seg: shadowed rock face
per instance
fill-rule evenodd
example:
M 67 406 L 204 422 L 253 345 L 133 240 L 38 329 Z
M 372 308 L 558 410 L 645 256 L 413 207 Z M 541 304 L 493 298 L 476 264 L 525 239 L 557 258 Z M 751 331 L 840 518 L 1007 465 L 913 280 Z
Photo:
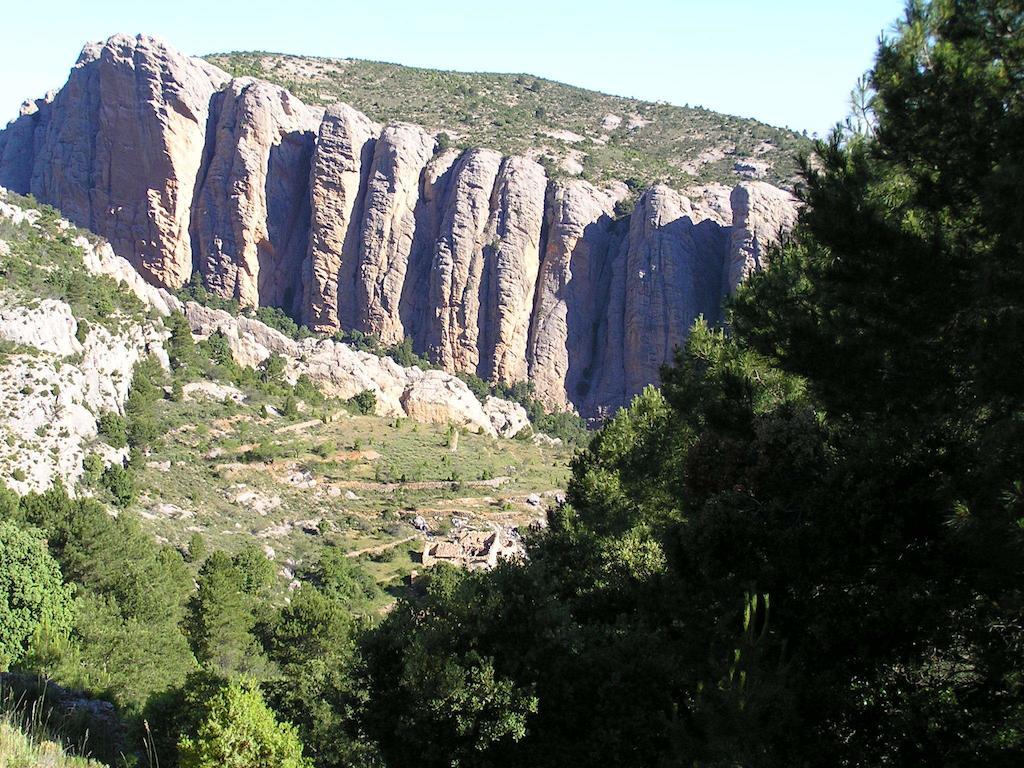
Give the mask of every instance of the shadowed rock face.
M 589 402 L 595 395 L 608 337 L 607 326 L 613 255 L 617 252 L 621 236 L 612 216 L 615 199 L 583 181 L 555 181 L 549 187 L 545 209 L 546 240 L 539 271 L 527 356 L 530 377 L 538 397 L 555 407 L 566 408 L 576 402 Z
M 767 249 L 778 241 L 780 233 L 790 231 L 796 222 L 798 212 L 791 195 L 769 184 L 762 182 L 748 182 L 735 187 L 730 197 L 733 218 L 727 262 L 723 275 L 726 281 L 723 287 L 730 296 L 749 274 L 767 267 Z
M 665 186 L 656 186 L 644 193 L 631 217 L 629 235 L 622 255 L 626 272 L 623 326 L 625 330 L 622 353 L 626 398 L 632 397 L 657 378 L 660 365 L 671 358 L 675 347 L 682 345 L 693 322 L 702 314 L 710 323 L 718 320 L 721 300 L 722 256 L 726 241 L 722 227 L 709 220 L 697 221 L 689 200 Z
M 151 282 L 161 287 L 179 287 L 197 270 L 210 291 L 249 306 L 277 306 L 321 333 L 356 329 L 392 344 L 407 339 L 449 371 L 471 372 L 493 381 L 529 381 L 546 404 L 595 416 L 620 406 L 657 377 L 698 316 L 719 323 L 722 302 L 750 272 L 766 267 L 767 248 L 796 221 L 797 207 L 791 195 L 760 181 L 693 189 L 686 195 L 660 185 L 643 192 L 628 219 L 613 215 L 623 184 L 604 191 L 578 179 L 549 180 L 539 163 L 483 149 L 436 151 L 435 138 L 415 125 L 380 126 L 347 105 L 311 108 L 288 92 L 255 78 L 232 78 L 201 60 L 184 57 L 153 38 L 119 36 L 86 47 L 59 93 L 28 104 L 0 136 L 0 185 L 33 194 L 104 237 Z

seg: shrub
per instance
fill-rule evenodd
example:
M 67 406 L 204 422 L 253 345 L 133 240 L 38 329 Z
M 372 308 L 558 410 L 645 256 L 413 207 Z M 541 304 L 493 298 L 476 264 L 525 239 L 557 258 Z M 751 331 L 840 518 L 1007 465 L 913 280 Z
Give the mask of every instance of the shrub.
M 98 454 L 90 453 L 83 458 L 83 482 L 88 486 L 95 486 L 102 476 L 104 469 L 104 463 L 102 459 Z
M 258 373 L 259 379 L 262 383 L 267 384 L 281 383 L 284 378 L 284 371 L 286 362 L 284 357 L 273 352 L 269 357 L 262 361 L 258 367 Z
M 373 415 L 376 411 L 377 399 L 374 391 L 370 390 L 364 390 L 346 401 L 346 404 L 355 409 L 356 412 L 363 415 Z
M 298 415 L 298 407 L 296 399 L 293 395 L 289 393 L 283 399 L 281 408 L 281 412 L 284 417 L 288 419 L 295 419 Z
M 102 414 L 98 422 L 98 430 L 100 435 L 114 448 L 124 448 L 127 444 L 127 424 L 125 418 L 113 411 L 109 411 Z
M 115 463 L 110 465 L 102 474 L 101 483 L 110 493 L 115 504 L 124 509 L 131 504 L 135 497 L 135 484 L 131 473 L 120 465 Z
M 48 637 L 68 637 L 73 619 L 73 604 L 72 589 L 64 583 L 59 567 L 41 540 L 10 522 L 1 522 L 0 527 L 0 669 L 5 669 L 21 660 L 34 637 L 45 631 Z
M 198 729 L 194 735 L 183 735 L 179 743 L 181 768 L 224 768 L 228 766 L 259 766 L 263 768 L 305 768 L 310 764 L 302 757 L 302 747 L 295 728 L 289 724 L 279 723 L 254 682 L 246 680 L 230 682 L 208 701 Z

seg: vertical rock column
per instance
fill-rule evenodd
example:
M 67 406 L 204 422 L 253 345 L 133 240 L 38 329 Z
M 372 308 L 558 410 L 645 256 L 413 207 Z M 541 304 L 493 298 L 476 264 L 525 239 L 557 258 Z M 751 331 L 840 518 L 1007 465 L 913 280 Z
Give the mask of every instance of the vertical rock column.
M 730 196 L 733 218 L 732 228 L 723 286 L 723 292 L 731 295 L 745 278 L 767 266 L 767 250 L 779 241 L 780 235 L 792 229 L 796 222 L 799 210 L 796 199 L 789 193 L 763 182 L 744 182 L 734 188 Z
M 66 84 L 48 106 L 43 135 L 34 137 L 30 191 L 40 200 L 59 207 L 67 218 L 107 238 L 118 254 L 128 259 L 150 283 L 175 289 L 186 281 L 191 273 L 192 257 L 188 234 L 193 191 L 202 156 L 210 98 L 229 76 L 202 60 L 185 57 L 153 37 L 116 35 L 103 44 L 86 45 Z
M 45 132 L 49 122 L 52 101 L 55 96 L 51 91 L 44 98 L 25 102 L 20 109 L 18 118 L 8 124 L 7 128 L 0 132 L 0 185 L 19 194 L 28 194 L 31 190 L 31 183 L 34 164 L 39 146 L 45 137 Z
M 486 231 L 490 217 L 492 192 L 502 161 L 501 155 L 491 150 L 468 150 L 454 167 L 433 266 L 430 295 L 433 306 L 432 350 L 436 360 L 446 370 L 476 373 L 480 360 L 478 342 L 481 305 L 481 289 L 485 276 L 485 246 L 493 249 L 498 243 L 486 241 Z
M 304 307 L 302 317 L 314 331 L 331 334 L 342 326 L 339 308 L 343 284 L 348 292 L 352 292 L 361 239 L 362 203 L 379 127 L 361 113 L 344 104 L 329 107 L 320 126 L 310 175 L 311 222 L 308 260 L 303 270 Z M 347 282 L 340 278 L 343 273 L 348 276 Z
M 527 346 L 540 260 L 541 237 L 547 180 L 543 168 L 537 163 L 522 157 L 510 157 L 504 161 L 496 181 L 492 202 L 492 211 L 485 234 L 485 257 L 493 262 L 488 283 L 486 313 L 481 317 L 480 352 L 480 375 L 486 379 L 509 382 L 523 381 L 528 379 Z
M 308 247 L 310 166 L 315 138 L 324 110 L 308 107 L 285 90 L 253 78 L 237 78 L 217 95 L 211 121 L 216 120 L 208 140 L 201 180 L 192 213 L 192 237 L 197 262 L 209 290 L 223 297 L 236 299 L 244 306 L 274 305 L 292 309 L 294 295 L 301 294 L 301 269 Z
M 405 124 L 387 126 L 376 143 L 365 199 L 358 270 L 355 276 L 353 303 L 353 327 L 377 335 L 386 345 L 400 342 L 406 335 L 401 316 L 400 306 L 414 241 L 416 226 L 416 210 L 420 195 L 421 175 L 433 154 L 435 142 L 432 136 L 416 126 Z
M 689 200 L 667 187 L 660 185 L 649 189 L 641 198 L 631 218 L 626 265 L 624 320 L 624 347 L 625 395 L 628 400 L 650 382 L 658 382 L 660 365 L 672 361 L 674 349 L 683 344 L 695 319 L 701 315 L 714 319 L 718 317 L 721 298 L 722 262 L 725 250 L 725 241 L 721 226 L 709 220 L 697 222 Z
M 607 282 L 600 279 L 606 270 L 609 246 L 613 242 L 612 199 L 586 182 L 571 180 L 554 182 L 549 190 L 546 206 L 547 236 L 538 279 L 528 352 L 529 372 L 537 397 L 551 407 L 565 409 L 573 407 L 584 411 L 583 403 L 591 394 L 591 380 L 595 375 L 593 364 L 596 350 L 604 345 L 602 317 L 607 308 Z

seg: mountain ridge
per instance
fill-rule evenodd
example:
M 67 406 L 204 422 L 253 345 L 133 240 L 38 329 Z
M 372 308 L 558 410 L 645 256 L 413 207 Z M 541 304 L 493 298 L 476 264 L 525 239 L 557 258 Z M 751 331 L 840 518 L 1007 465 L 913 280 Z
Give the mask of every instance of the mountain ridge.
M 234 51 L 206 54 L 203 58 L 235 76 L 255 76 L 284 87 L 310 104 L 348 103 L 380 122 L 407 121 L 447 134 L 461 147 L 483 146 L 511 155 L 533 149 L 549 170 L 580 176 L 596 184 L 630 178 L 638 185 L 665 183 L 681 190 L 696 183 L 726 182 L 747 176 L 761 176 L 777 186 L 791 188 L 797 177 L 796 155 L 812 148 L 808 139 L 795 131 L 752 118 L 718 112 L 699 106 L 681 105 L 612 94 L 530 74 L 432 69 L 389 62 L 257 51 Z M 580 169 L 560 167 L 580 163 Z
M 406 121 L 380 125 L 349 105 L 310 106 L 289 91 L 262 79 L 233 76 L 204 60 L 182 55 L 155 37 L 118 35 L 85 47 L 64 88 L 49 99 L 37 100 L 0 135 L 0 184 L 58 207 L 71 220 L 102 235 L 153 284 L 177 289 L 198 272 L 208 291 L 246 306 L 277 306 L 320 333 L 359 331 L 390 345 L 411 338 L 414 349 L 450 371 L 477 375 L 492 381 L 529 381 L 546 405 L 594 417 L 623 404 L 657 377 L 698 316 L 718 323 L 722 301 L 748 272 L 764 267 L 765 247 L 796 220 L 796 205 L 789 193 L 761 181 L 743 180 L 732 189 L 713 183 L 684 193 L 659 184 L 638 193 L 632 213 L 621 210 L 633 189 L 621 180 L 600 188 L 583 178 L 556 174 L 527 154 L 508 156 L 487 148 L 455 149 L 427 130 Z

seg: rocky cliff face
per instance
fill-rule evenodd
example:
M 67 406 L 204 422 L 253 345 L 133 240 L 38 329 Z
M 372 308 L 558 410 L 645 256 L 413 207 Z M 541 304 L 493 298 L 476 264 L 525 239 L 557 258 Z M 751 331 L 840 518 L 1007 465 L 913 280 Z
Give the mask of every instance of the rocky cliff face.
M 60 208 L 69 219 L 106 237 L 119 252 L 154 284 L 177 287 L 187 280 L 193 268 L 189 232 L 191 206 L 205 143 L 211 97 L 230 79 L 224 72 L 200 60 L 186 57 L 153 38 L 118 35 L 104 43 L 85 46 L 66 83 L 52 100 L 39 100 L 11 126 L 10 135 L 0 148 L 0 185 L 35 196 Z
M 211 291 L 249 306 L 276 305 L 323 334 L 343 329 L 375 334 L 388 345 L 407 338 L 446 369 L 509 382 L 529 379 L 546 404 L 593 415 L 622 404 L 656 377 L 697 316 L 719 321 L 723 300 L 749 272 L 765 267 L 766 248 L 796 220 L 796 203 L 788 193 L 759 181 L 695 190 L 688 196 L 659 185 L 642 194 L 629 218 L 613 214 L 625 185 L 600 190 L 579 179 L 549 179 L 538 163 L 484 149 L 438 151 L 434 137 L 412 124 L 379 125 L 346 105 L 311 108 L 280 88 L 252 78 L 232 78 L 205 62 L 180 55 L 154 38 L 118 36 L 86 47 L 61 92 L 29 104 L 0 136 L 0 183 L 59 207 L 70 219 L 103 235 L 149 282 L 161 287 L 178 287 L 198 271 Z

